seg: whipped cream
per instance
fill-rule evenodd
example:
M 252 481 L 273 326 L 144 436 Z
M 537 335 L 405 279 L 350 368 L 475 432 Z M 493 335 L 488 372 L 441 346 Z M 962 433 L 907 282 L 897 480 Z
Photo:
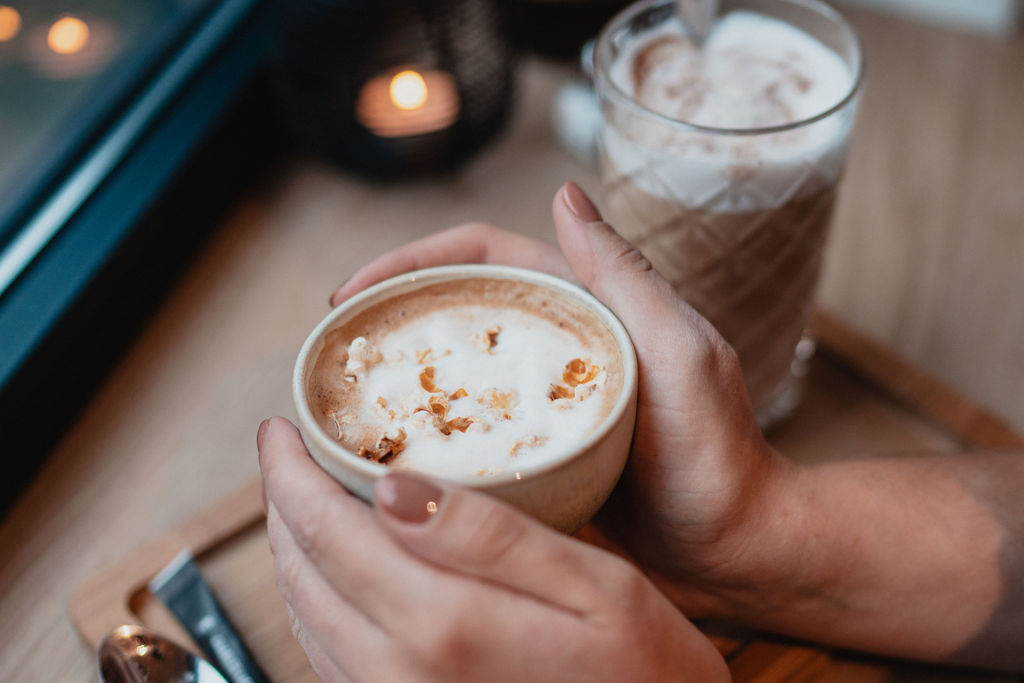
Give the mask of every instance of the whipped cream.
M 348 397 L 331 415 L 338 439 L 350 450 L 367 449 L 363 456 L 376 460 L 384 449 L 396 450 L 385 459 L 389 467 L 414 469 L 442 476 L 488 475 L 530 467 L 572 450 L 604 420 L 616 400 L 606 372 L 616 352 L 606 339 L 587 339 L 547 318 L 526 311 L 466 303 L 428 312 L 386 333 L 375 345 L 360 336 L 350 341 L 341 384 L 348 387 Z M 383 449 L 373 452 L 383 438 Z
M 678 19 L 668 20 L 637 39 L 612 64 L 607 75 L 617 87 L 648 109 L 678 122 L 718 129 L 747 130 L 786 125 L 815 117 L 839 103 L 852 88 L 854 75 L 838 54 L 810 35 L 785 22 L 753 12 L 735 10 L 718 21 L 700 50 L 690 41 Z M 795 196 L 810 173 L 829 183 L 838 177 L 852 116 L 833 116 L 786 131 L 755 135 L 706 132 L 613 109 L 600 137 L 603 151 L 615 174 L 629 177 L 638 187 L 655 196 L 722 213 L 776 208 Z

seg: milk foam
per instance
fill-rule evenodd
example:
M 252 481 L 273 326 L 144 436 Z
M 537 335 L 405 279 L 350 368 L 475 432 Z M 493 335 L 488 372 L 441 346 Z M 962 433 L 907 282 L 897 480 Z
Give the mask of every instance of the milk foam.
M 340 430 L 350 429 L 353 422 L 392 437 L 405 431 L 404 449 L 388 466 L 414 469 L 444 476 L 484 475 L 527 468 L 572 450 L 603 420 L 616 397 L 606 395 L 607 373 L 603 372 L 585 386 L 577 387 L 576 395 L 587 394 L 583 400 L 549 400 L 552 385 L 561 384 L 565 365 L 576 357 L 606 369 L 615 350 L 600 340 L 589 342 L 553 321 L 519 309 L 502 309 L 469 303 L 428 312 L 389 332 L 369 351 L 364 341 L 355 343 L 359 358 L 357 372 L 348 379 L 360 396 L 359 404 L 340 417 Z M 447 398 L 449 409 L 446 418 L 469 417 L 475 422 L 468 430 L 442 434 L 424 410 L 431 396 Z M 433 368 L 432 382 L 443 392 L 428 392 L 421 384 L 421 375 L 428 366 Z M 493 407 L 492 390 L 513 398 L 508 406 Z M 493 348 L 487 348 L 488 331 L 498 330 Z M 452 398 L 461 389 L 466 396 Z
M 734 11 L 719 19 L 701 50 L 689 41 L 679 20 L 669 20 L 640 37 L 612 63 L 608 76 L 613 83 L 647 108 L 672 119 L 696 125 L 722 129 L 750 129 L 784 125 L 817 116 L 840 102 L 852 86 L 852 72 L 836 53 L 805 32 L 779 20 L 749 11 Z M 722 212 L 762 210 L 781 206 L 798 192 L 809 173 L 833 183 L 839 174 L 851 117 L 835 116 L 785 132 L 753 136 L 705 133 L 612 111 L 601 140 L 605 156 L 618 174 L 628 176 L 647 193 L 686 205 Z

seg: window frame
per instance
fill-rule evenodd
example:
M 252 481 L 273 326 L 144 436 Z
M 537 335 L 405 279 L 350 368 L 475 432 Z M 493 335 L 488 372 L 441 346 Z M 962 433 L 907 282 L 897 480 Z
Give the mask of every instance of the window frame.
M 0 297 L 0 433 L 4 434 L 4 476 L 0 478 L 0 512 L 8 508 L 155 308 L 155 303 L 212 231 L 218 217 L 259 172 L 267 170 L 280 155 L 282 138 L 267 80 L 270 24 L 265 0 L 223 0 L 189 30 L 158 66 L 148 71 L 80 153 L 70 155 L 61 173 L 42 179 L 43 194 L 8 214 L 22 221 L 20 260 L 7 268 Z

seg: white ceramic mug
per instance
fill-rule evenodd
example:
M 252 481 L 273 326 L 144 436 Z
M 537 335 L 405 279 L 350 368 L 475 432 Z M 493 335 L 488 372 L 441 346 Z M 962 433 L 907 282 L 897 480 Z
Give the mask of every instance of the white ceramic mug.
M 518 471 L 481 476 L 446 477 L 451 481 L 497 496 L 546 524 L 570 534 L 588 522 L 609 496 L 623 471 L 630 450 L 636 414 L 637 386 L 637 364 L 633 345 L 622 323 L 598 300 L 580 287 L 550 275 L 525 269 L 494 265 L 464 264 L 415 271 L 383 281 L 350 298 L 325 317 L 307 338 L 296 360 L 293 377 L 293 397 L 298 415 L 299 428 L 306 446 L 316 461 L 330 474 L 354 494 L 367 501 L 372 501 L 374 481 L 389 471 L 387 466 L 373 462 L 347 450 L 321 427 L 314 415 L 307 390 L 309 378 L 324 347 L 326 335 L 375 304 L 429 285 L 461 279 L 478 278 L 516 281 L 539 286 L 593 316 L 613 337 L 620 356 L 623 373 L 622 389 L 611 410 L 595 429 L 570 450 Z

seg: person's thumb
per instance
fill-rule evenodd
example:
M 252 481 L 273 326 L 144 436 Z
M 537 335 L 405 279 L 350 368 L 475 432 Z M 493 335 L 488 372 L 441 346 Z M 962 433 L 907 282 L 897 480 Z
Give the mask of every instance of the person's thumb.
M 631 569 L 623 560 L 553 530 L 497 499 L 462 487 L 408 473 L 394 472 L 376 481 L 374 496 L 378 518 L 400 545 L 416 556 L 447 569 L 505 587 L 577 613 L 588 613 L 597 602 L 620 587 L 608 585 L 610 576 L 618 576 Z
M 591 200 L 575 183 L 567 182 L 556 194 L 552 207 L 559 245 L 569 265 L 584 286 L 611 309 L 625 325 L 636 348 L 640 377 L 640 403 L 672 409 L 684 417 L 700 415 L 700 430 L 682 429 L 688 438 L 669 446 L 658 440 L 668 434 L 664 423 L 649 431 L 640 414 L 634 448 L 658 453 L 679 448 L 683 442 L 692 456 L 698 446 L 735 437 L 747 440 L 761 438 L 748 398 L 739 361 L 733 349 L 707 320 L 685 302 L 640 252 L 605 222 Z
M 618 316 L 629 332 L 641 356 L 656 358 L 670 356 L 676 366 L 707 350 L 720 350 L 724 344 L 716 330 L 701 316 L 678 296 L 670 283 L 658 273 L 640 251 L 618 234 L 615 229 L 603 220 L 598 210 L 580 187 L 569 181 L 558 190 L 553 201 L 553 216 L 560 247 L 571 269 L 583 284 Z

